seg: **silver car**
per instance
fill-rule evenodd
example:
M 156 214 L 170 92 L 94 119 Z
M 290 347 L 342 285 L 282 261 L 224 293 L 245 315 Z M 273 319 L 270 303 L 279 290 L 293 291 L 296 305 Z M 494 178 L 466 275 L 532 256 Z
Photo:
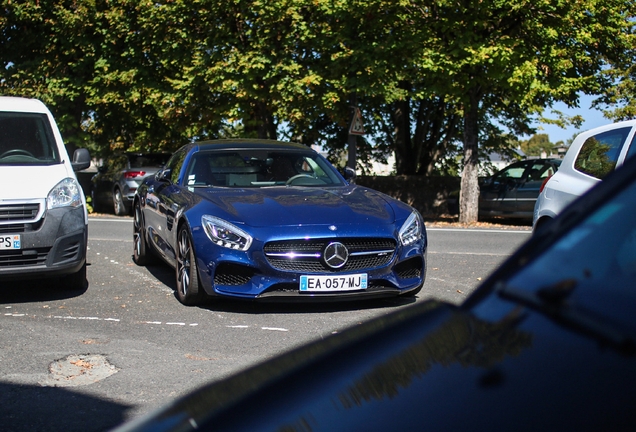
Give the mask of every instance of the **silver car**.
M 635 134 L 636 130 L 636 120 L 615 123 L 596 128 L 578 135 L 568 150 L 558 171 L 543 186 L 535 205 L 533 217 L 533 231 L 537 230 L 558 215 L 572 201 L 598 183 L 609 173 L 623 164 L 626 159 L 636 154 Z
M 170 153 L 139 153 L 127 152 L 112 155 L 104 161 L 103 165 L 98 168 L 98 173 L 91 180 L 91 193 L 93 209 L 98 212 L 110 206 L 113 212 L 119 216 L 131 214 L 133 197 L 137 188 L 145 177 L 156 173 L 167 161 L 170 156 Z

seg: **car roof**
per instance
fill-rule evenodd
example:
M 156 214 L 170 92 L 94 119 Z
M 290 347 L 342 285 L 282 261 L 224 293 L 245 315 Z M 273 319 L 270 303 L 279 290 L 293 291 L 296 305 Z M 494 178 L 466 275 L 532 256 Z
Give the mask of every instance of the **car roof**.
M 291 150 L 314 151 L 311 147 L 298 143 L 264 139 L 251 139 L 241 138 L 239 139 L 229 139 L 209 140 L 197 142 L 190 144 L 194 147 L 198 146 L 200 151 L 211 150 L 238 149 L 256 149 Z
M 16 112 L 37 113 L 46 114 L 49 112 L 44 103 L 39 100 L 35 99 L 26 98 L 10 96 L 0 96 L 0 111 L 5 112 Z

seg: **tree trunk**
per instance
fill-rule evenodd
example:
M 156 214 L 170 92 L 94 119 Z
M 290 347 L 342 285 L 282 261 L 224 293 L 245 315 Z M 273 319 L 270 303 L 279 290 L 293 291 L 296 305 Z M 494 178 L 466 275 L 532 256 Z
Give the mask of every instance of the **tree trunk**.
M 478 199 L 479 195 L 478 172 L 479 167 L 478 148 L 478 109 L 479 101 L 478 92 L 474 89 L 469 92 L 469 101 L 468 105 L 464 107 L 464 166 L 462 174 L 461 183 L 459 207 L 459 221 L 462 223 L 475 223 L 478 219 Z
M 410 99 L 406 98 L 405 100 L 399 101 L 394 104 L 393 120 L 395 135 L 395 143 L 396 173 L 399 175 L 406 175 L 415 174 L 417 159 L 414 154 L 411 138 L 410 109 Z

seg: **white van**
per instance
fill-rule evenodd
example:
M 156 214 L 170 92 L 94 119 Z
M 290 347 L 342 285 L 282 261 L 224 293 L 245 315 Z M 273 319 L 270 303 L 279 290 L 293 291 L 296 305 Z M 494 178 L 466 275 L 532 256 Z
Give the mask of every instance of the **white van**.
M 88 232 L 88 220 L 84 194 L 74 172 L 85 169 L 90 165 L 90 154 L 85 148 L 76 150 L 71 161 L 64 145 L 62 138 L 51 113 L 42 102 L 32 99 L 0 96 L 0 289 L 4 289 L 19 280 L 46 277 L 61 277 L 65 289 L 83 289 L 87 287 L 86 272 L 86 256 Z

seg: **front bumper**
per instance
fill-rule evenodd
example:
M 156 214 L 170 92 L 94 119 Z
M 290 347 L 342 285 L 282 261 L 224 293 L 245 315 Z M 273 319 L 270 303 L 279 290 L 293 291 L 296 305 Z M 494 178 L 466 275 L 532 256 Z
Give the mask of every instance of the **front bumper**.
M 305 270 L 291 269 L 267 257 L 263 251 L 263 247 L 254 247 L 252 252 L 248 253 L 221 249 L 200 236 L 195 242 L 208 243 L 205 247 L 197 248 L 196 252 L 201 284 L 208 295 L 268 301 L 340 301 L 350 299 L 395 297 L 418 291 L 423 285 L 426 275 L 426 238 L 407 248 L 395 245 L 392 253 L 384 259 L 372 257 L 365 261 L 380 262 L 373 265 L 361 266 L 359 260 L 351 268 L 343 267 L 342 271 L 320 271 L 315 268 L 316 263 L 303 262 L 301 266 Z M 337 290 L 326 292 L 310 292 L 300 291 L 300 275 L 315 275 L 344 276 L 362 273 L 367 274 L 368 284 L 367 289 L 343 291 Z M 338 240 L 347 243 L 341 236 Z
M 85 210 L 82 206 L 77 208 L 59 208 L 46 211 L 39 221 L 31 223 L 0 224 L 0 234 L 19 234 L 21 238 L 21 249 L 0 250 L 0 280 L 42 278 L 40 277 L 59 276 L 75 273 L 80 270 L 86 261 L 88 230 L 85 218 Z

